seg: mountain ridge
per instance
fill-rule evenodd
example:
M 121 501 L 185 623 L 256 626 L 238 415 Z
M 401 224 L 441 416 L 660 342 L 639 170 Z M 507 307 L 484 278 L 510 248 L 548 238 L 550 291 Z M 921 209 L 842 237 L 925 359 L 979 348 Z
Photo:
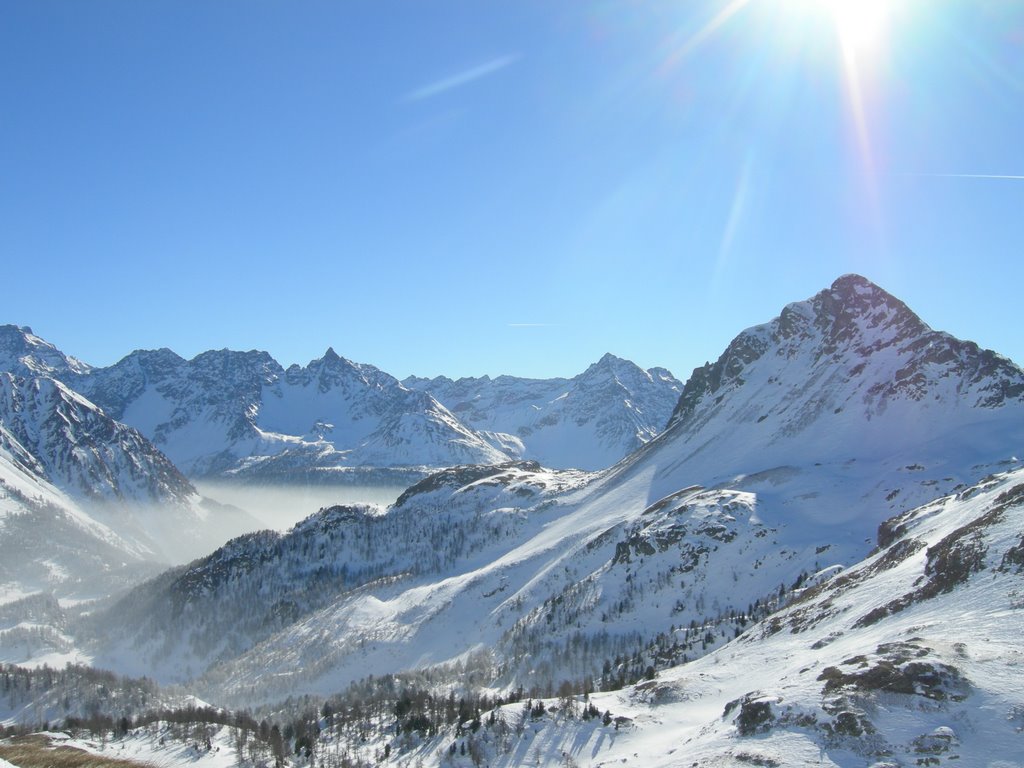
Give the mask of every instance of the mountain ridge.
M 522 443 L 521 457 L 554 468 L 577 468 L 591 471 L 606 468 L 650 440 L 663 429 L 678 398 L 682 385 L 666 368 L 653 368 L 646 371 L 629 361 L 607 353 L 573 378 L 531 379 L 507 376 L 452 379 L 445 377 L 426 379 L 410 377 L 402 382 L 408 386 L 431 393 L 457 416 L 474 428 L 512 436 Z
M 682 385 L 665 368 L 642 369 L 609 353 L 572 379 L 535 380 L 506 376 L 454 380 L 409 378 L 403 382 L 373 366 L 350 361 L 329 347 L 321 358 L 284 368 L 265 351 L 206 350 L 188 361 L 167 348 L 134 351 L 109 367 L 95 368 L 74 360 L 19 326 L 4 326 L 0 338 L 0 366 L 27 373 L 46 371 L 103 408 L 113 418 L 139 429 L 190 476 L 305 481 L 354 467 L 435 467 L 469 463 L 499 463 L 518 458 L 537 459 L 554 466 L 601 469 L 657 435 L 669 417 Z

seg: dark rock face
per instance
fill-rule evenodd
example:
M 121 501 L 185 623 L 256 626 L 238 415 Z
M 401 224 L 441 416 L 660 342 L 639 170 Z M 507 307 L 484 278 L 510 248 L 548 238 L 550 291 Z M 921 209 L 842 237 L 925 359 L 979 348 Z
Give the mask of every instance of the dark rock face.
M 196 492 L 189 482 L 164 455 L 135 430 L 115 421 L 94 405 L 55 380 L 46 378 L 22 378 L 9 373 L 0 373 L 0 419 L 7 433 L 34 458 L 47 480 L 74 495 L 98 500 L 159 501 L 180 501 Z
M 957 667 L 928 659 L 933 651 L 913 641 L 881 644 L 871 657 L 859 656 L 844 661 L 841 667 L 826 667 L 817 679 L 824 682 L 823 693 L 830 694 L 850 690 L 862 692 L 879 692 L 918 696 L 939 701 L 950 699 L 961 700 L 969 693 L 970 686 Z

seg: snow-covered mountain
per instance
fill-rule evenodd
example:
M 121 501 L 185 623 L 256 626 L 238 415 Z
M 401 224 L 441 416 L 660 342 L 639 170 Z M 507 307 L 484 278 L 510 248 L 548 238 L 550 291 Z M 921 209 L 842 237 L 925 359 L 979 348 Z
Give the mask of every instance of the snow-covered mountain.
M 55 592 L 60 596 L 96 597 L 112 593 L 155 572 L 155 567 L 146 567 L 147 551 L 82 509 L 75 499 L 48 480 L 46 467 L 0 422 L 0 604 L 40 591 Z M 0 651 L 5 643 L 0 637 Z
M 398 380 L 374 367 L 349 361 L 329 349 L 322 358 L 284 369 L 266 352 L 209 351 L 187 361 L 168 349 L 135 351 L 111 367 L 94 368 L 67 356 L 23 327 L 0 326 L 0 369 L 23 375 L 47 374 L 100 406 L 112 418 L 137 428 L 190 477 L 224 476 L 241 480 L 321 482 L 354 467 L 437 467 L 473 463 L 495 464 L 523 457 L 551 467 L 603 469 L 652 439 L 665 427 L 683 387 L 665 368 L 644 369 L 609 354 L 572 379 L 531 380 L 507 376 L 452 380 L 447 378 Z
M 595 470 L 606 468 L 649 441 L 664 429 L 680 395 L 683 385 L 664 368 L 642 369 L 630 361 L 607 354 L 582 373 L 570 379 L 528 379 L 509 376 L 451 379 L 444 377 L 430 379 L 409 377 L 402 384 L 412 389 L 428 392 L 448 408 L 464 423 L 477 430 L 511 436 L 505 444 L 518 449 L 517 454 L 550 467 Z
M 43 376 L 24 377 L 0 371 L 0 479 L 9 505 L 0 536 L 0 550 L 8 562 L 23 561 L 25 540 L 49 537 L 64 544 L 54 547 L 68 555 L 72 549 L 67 527 L 83 536 L 82 551 L 90 552 L 100 547 L 114 564 L 139 560 L 179 562 L 201 554 L 254 523 L 243 513 L 206 503 L 173 464 L 136 430 L 113 420 L 98 407 L 57 380 Z M 71 561 L 81 564 L 77 556 L 52 559 L 33 549 L 43 562 L 52 561 L 55 581 L 74 581 L 94 574 L 82 567 L 70 567 Z M 24 514 L 47 521 L 35 537 L 24 537 Z M 12 570 L 10 580 L 19 581 Z
M 674 451 L 689 470 L 709 464 L 702 456 L 716 454 L 710 439 L 730 442 L 730 464 L 738 469 L 764 463 L 765 448 L 793 463 L 830 456 L 882 457 L 909 447 L 942 440 L 942 451 L 954 461 L 962 450 L 983 449 L 973 439 L 974 424 L 991 443 L 1001 422 L 1017 437 L 1017 415 L 1024 399 L 1024 372 L 1007 358 L 927 327 L 906 305 L 862 277 L 848 274 L 809 300 L 788 305 L 776 320 L 741 333 L 715 363 L 695 370 L 686 385 L 672 418 Z M 951 444 L 944 438 L 957 436 Z
M 170 461 L 136 430 L 113 420 L 96 406 L 55 379 L 43 377 L 24 378 L 0 371 L 0 423 L 5 441 L 11 441 L 37 460 L 45 478 L 71 495 L 103 501 L 114 500 L 147 503 L 184 503 L 195 494 L 195 489 Z
M 899 301 L 862 278 L 847 275 L 808 301 L 790 305 L 771 323 L 742 333 L 714 366 L 698 369 L 687 384 L 670 428 L 611 469 L 596 475 L 545 470 L 535 464 L 456 469 L 427 478 L 386 511 L 325 510 L 282 539 L 254 543 L 237 557 L 228 549 L 214 556 L 216 579 L 203 575 L 203 563 L 146 586 L 110 612 L 96 641 L 98 657 L 131 673 L 146 668 L 164 680 L 204 674 L 196 683 L 206 695 L 247 703 L 302 692 L 330 692 L 359 677 L 449 662 L 479 648 L 490 649 L 492 684 L 552 686 L 565 677 L 635 679 L 648 666 L 665 666 L 708 653 L 778 606 L 793 589 L 821 581 L 867 556 L 882 521 L 1015 465 L 1024 439 L 1024 373 L 1007 359 L 929 329 Z M 236 601 L 236 613 L 221 613 L 236 593 L 257 596 L 249 584 L 281 584 L 264 595 L 279 612 L 261 619 L 269 608 Z M 250 609 L 262 631 L 232 641 L 229 627 Z M 287 553 L 298 547 L 313 577 L 296 572 Z M 326 583 L 316 600 L 293 596 Z M 157 612 L 168 604 L 176 606 L 173 621 Z M 301 532 L 331 529 L 319 539 Z
M 21 327 L 13 325 L 0 325 L 0 371 L 7 371 L 23 376 L 47 376 L 55 378 L 73 377 L 86 374 L 91 370 L 90 366 L 72 357 L 67 356 L 50 343 L 35 335 L 30 327 Z
M 461 463 L 496 463 L 509 458 L 463 424 L 428 395 L 406 389 L 397 380 L 372 366 L 357 364 L 338 356 L 333 349 L 304 367 L 294 365 L 285 370 L 265 352 L 209 351 L 187 362 L 169 350 L 137 351 L 109 368 L 96 369 L 76 380 L 76 386 L 115 418 L 137 427 L 191 477 L 241 471 L 252 476 L 265 464 L 291 467 L 300 478 L 303 470 L 349 466 L 442 466 Z M 287 455 L 286 463 L 269 461 Z

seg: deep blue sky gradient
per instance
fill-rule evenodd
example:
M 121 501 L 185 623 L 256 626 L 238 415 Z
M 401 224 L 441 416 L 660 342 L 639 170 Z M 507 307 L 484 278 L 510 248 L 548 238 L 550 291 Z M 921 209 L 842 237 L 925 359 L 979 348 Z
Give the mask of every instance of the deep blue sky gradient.
M 871 155 L 860 149 L 847 77 L 836 35 L 808 0 L 753 0 L 695 46 L 701 30 L 729 3 L 709 0 L 664 3 L 438 2 L 209 0 L 7 0 L 0 11 L 0 244 L 5 289 L 0 321 L 24 324 L 86 362 L 108 365 L 135 348 L 169 347 L 187 357 L 209 348 L 267 349 L 285 365 L 318 357 L 327 348 L 398 375 L 574 375 L 607 351 L 686 376 L 693 367 L 716 357 L 740 330 L 774 317 L 785 303 L 811 296 L 844 272 L 860 272 L 902 298 L 930 324 L 1024 361 L 1019 306 L 1024 273 L 1024 180 L 958 177 L 1024 174 L 1024 2 L 899 0 L 886 43 L 873 50 L 860 75 Z

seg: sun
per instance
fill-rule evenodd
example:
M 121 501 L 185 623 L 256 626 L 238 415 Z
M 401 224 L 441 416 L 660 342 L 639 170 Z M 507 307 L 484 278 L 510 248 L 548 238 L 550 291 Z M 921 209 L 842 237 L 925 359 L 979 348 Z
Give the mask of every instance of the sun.
M 894 13 L 902 0 L 783 0 L 782 4 L 785 11 L 803 21 L 811 20 L 823 23 L 831 28 L 846 55 L 857 54 L 865 55 L 877 50 L 884 40 Z
M 877 47 L 885 36 L 894 0 L 811 0 L 818 3 L 832 19 L 836 32 L 843 47 L 851 51 L 868 52 Z

